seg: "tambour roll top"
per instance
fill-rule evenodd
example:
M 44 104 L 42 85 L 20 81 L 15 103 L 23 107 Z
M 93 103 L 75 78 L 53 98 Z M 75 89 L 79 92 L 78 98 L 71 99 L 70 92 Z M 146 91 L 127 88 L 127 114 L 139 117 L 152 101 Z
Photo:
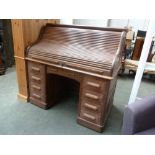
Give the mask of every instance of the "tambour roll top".
M 28 48 L 27 53 L 28 58 L 37 59 L 35 60 L 45 61 L 52 64 L 59 65 L 62 67 L 67 67 L 79 70 L 81 70 L 102 75 L 106 75 L 113 76 L 114 70 L 120 66 L 121 58 L 121 53 L 123 49 L 125 39 L 126 29 L 103 28 L 89 27 L 81 26 L 65 25 L 61 25 L 47 24 L 41 31 L 39 39 L 33 45 Z

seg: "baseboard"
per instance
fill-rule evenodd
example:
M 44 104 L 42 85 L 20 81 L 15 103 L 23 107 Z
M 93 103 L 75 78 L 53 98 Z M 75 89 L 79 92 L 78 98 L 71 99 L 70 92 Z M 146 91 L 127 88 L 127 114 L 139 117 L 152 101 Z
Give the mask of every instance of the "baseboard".
M 19 99 L 20 99 L 25 102 L 28 102 L 28 96 L 24 96 L 24 95 L 18 93 L 17 95 Z

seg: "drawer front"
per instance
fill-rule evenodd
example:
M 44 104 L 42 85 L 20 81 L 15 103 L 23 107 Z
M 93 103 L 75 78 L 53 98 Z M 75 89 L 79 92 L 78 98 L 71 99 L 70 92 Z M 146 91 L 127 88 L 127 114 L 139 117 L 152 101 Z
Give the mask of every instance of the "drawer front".
M 51 66 L 47 66 L 47 73 L 56 74 L 58 73 L 58 68 L 56 67 Z
M 104 91 L 105 89 L 106 91 L 106 87 L 107 81 L 103 79 L 103 80 L 95 78 L 84 78 L 83 85 L 84 89 L 85 89 L 95 92 L 103 93 Z
M 37 76 L 32 74 L 29 74 L 29 80 L 30 86 L 33 84 L 39 87 L 43 87 L 41 86 L 45 84 L 44 83 L 45 79 L 42 77 Z
M 101 109 L 102 105 L 100 103 L 96 103 L 90 102 L 86 100 L 83 100 L 81 104 L 81 109 L 85 111 L 89 111 L 95 114 L 101 113 Z
M 45 66 L 41 64 L 32 62 L 29 62 L 28 65 L 28 69 L 29 75 L 30 73 L 32 77 L 33 76 L 43 78 L 45 74 Z
M 81 97 L 82 101 L 83 101 L 87 102 L 101 105 L 104 99 L 104 95 L 100 93 L 89 91 L 91 90 L 84 90 L 86 89 L 83 90 L 81 96 L 82 94 L 82 99 Z
M 46 93 L 44 87 L 36 85 L 35 83 L 31 83 L 30 87 L 29 85 L 30 96 L 38 100 L 44 101 L 45 103 L 46 99 Z
M 64 69 L 51 66 L 48 66 L 47 69 L 47 73 L 51 73 L 59 75 L 70 78 L 74 79 L 75 77 L 75 72 Z
M 30 92 L 31 96 L 32 96 L 37 99 L 45 101 L 46 95 L 46 94 L 45 90 L 41 87 L 34 84 L 33 83 L 30 87 Z
M 90 122 L 100 124 L 100 118 L 101 118 L 99 114 L 94 114 L 88 111 L 84 111 L 82 110 L 80 114 L 80 117 Z

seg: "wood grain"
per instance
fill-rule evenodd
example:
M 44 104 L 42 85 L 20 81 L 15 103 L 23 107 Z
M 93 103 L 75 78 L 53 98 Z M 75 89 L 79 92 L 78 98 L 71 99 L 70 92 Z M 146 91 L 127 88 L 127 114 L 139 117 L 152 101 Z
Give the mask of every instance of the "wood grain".
M 12 26 L 13 39 L 14 47 L 14 54 L 16 63 L 16 67 L 18 83 L 19 91 L 18 95 L 19 97 L 27 100 L 28 97 L 27 80 L 25 58 L 25 48 L 35 41 L 36 41 L 40 32 L 41 27 L 47 23 L 59 23 L 59 20 L 53 19 L 13 19 L 11 20 Z

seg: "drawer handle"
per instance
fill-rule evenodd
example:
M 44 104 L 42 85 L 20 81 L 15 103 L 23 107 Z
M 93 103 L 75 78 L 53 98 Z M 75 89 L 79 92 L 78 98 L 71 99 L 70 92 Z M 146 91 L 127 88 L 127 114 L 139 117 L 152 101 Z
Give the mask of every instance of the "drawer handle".
M 97 119 L 95 117 L 86 113 L 83 114 L 83 115 L 88 118 L 93 120 Z
M 34 85 L 32 85 L 32 87 L 38 90 L 42 90 L 41 89 L 39 86 Z
M 37 77 L 33 76 L 32 75 L 32 79 L 38 81 L 42 80 L 41 79 Z
M 32 67 L 32 70 L 40 72 L 40 69 L 36 67 Z
M 100 85 L 96 83 L 91 82 L 87 82 L 87 85 L 92 86 L 98 88 L 100 88 Z
M 96 106 L 88 104 L 89 103 L 85 103 L 84 106 L 88 108 L 96 111 L 98 108 Z
M 49 68 L 49 71 L 53 72 L 57 72 L 57 69 L 55 68 Z
M 39 99 L 41 99 L 41 97 L 39 95 L 35 94 L 33 94 L 33 96 Z
M 98 96 L 88 93 L 86 93 L 85 96 L 92 99 L 98 100 L 100 98 Z
M 74 76 L 74 73 L 66 73 L 67 76 Z

